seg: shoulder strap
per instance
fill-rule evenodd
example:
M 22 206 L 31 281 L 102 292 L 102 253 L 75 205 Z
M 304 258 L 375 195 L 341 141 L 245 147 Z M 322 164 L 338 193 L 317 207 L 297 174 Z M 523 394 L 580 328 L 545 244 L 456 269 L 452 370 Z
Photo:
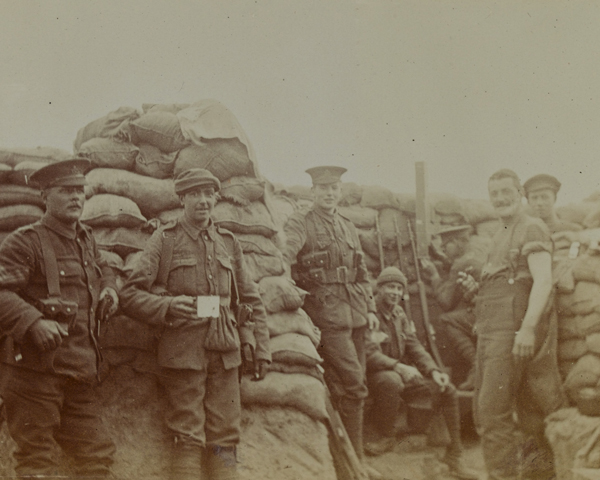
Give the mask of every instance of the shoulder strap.
M 43 259 L 45 267 L 48 292 L 49 292 L 49 297 L 60 297 L 60 287 L 57 261 L 54 251 L 51 245 L 51 240 L 46 228 L 40 224 L 35 224 L 33 227 L 34 231 L 38 234 L 40 241 Z
M 163 231 L 162 234 L 163 239 L 161 255 L 156 279 L 154 285 L 166 289 L 170 267 L 173 255 L 175 239 L 175 232 Z
M 316 226 L 314 218 L 314 213 L 311 209 L 305 217 L 308 238 L 310 238 L 311 249 L 313 254 L 315 253 L 316 233 Z

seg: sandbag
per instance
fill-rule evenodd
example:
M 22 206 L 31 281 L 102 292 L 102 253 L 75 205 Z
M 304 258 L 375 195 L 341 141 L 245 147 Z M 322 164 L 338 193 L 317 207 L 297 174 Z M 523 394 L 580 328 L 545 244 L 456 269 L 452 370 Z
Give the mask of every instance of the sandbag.
M 88 225 L 92 227 L 99 227 L 116 228 L 120 227 L 131 228 L 135 228 L 140 227 L 146 223 L 146 218 L 142 216 L 139 207 L 130 199 L 125 197 L 109 194 L 99 194 L 90 198 L 85 202 L 80 220 Z
M 581 388 L 590 387 L 595 387 L 600 378 L 600 357 L 593 354 L 588 354 L 580 358 L 575 365 L 571 370 L 565 381 L 564 386 L 566 392 L 572 401 L 575 401 L 576 395 Z
M 572 223 L 583 225 L 586 217 L 598 207 L 598 202 L 584 201 L 576 204 L 572 203 L 565 206 L 556 207 L 555 211 L 559 219 Z
M 13 185 L 0 185 L 0 207 L 23 204 L 35 205 L 41 208 L 45 208 L 41 195 L 39 190 L 28 187 Z
M 0 184 L 10 183 L 10 174 L 13 170 L 11 166 L 1 163 L 0 164 Z
M 86 187 L 86 194 L 88 198 L 94 195 L 105 193 L 126 197 L 134 201 L 139 207 L 142 214 L 147 218 L 153 218 L 160 212 L 180 207 L 179 197 L 175 194 L 173 179 L 156 179 L 131 172 L 113 169 L 98 169 L 91 170 L 86 176 L 88 183 Z
M 277 233 L 275 225 L 265 205 L 259 201 L 253 202 L 246 206 L 238 206 L 226 201 L 222 201 L 217 204 L 212 213 L 212 217 L 215 223 L 229 230 L 234 233 L 245 234 L 256 234 L 271 237 Z
M 99 249 L 99 253 L 102 260 L 106 262 L 117 274 L 124 274 L 124 266 L 125 264 L 121 256 L 114 252 L 102 249 Z
M 12 231 L 20 227 L 31 224 L 38 220 L 43 216 L 43 212 L 40 207 L 33 205 L 12 205 L 10 206 L 0 207 L 0 231 Z
M 81 145 L 78 151 L 79 156 L 89 159 L 96 168 L 109 168 L 125 170 L 133 170 L 135 164 L 140 154 L 139 150 L 134 144 L 118 141 L 111 138 L 92 138 Z
M 296 333 L 308 337 L 316 348 L 319 344 L 321 336 L 320 331 L 314 324 L 306 312 L 302 309 L 298 309 L 293 311 L 283 311 L 275 313 L 271 313 L 267 315 L 267 324 L 270 336 L 273 337 L 290 333 Z
M 190 142 L 183 137 L 179 121 L 176 115 L 172 113 L 163 111 L 156 111 L 147 113 L 131 123 L 134 132 L 136 136 L 136 144 L 147 143 L 156 147 L 165 153 L 173 153 L 187 146 Z
M 311 201 L 313 200 L 313 196 L 312 192 L 311 187 L 304 186 L 300 185 L 295 185 L 297 186 L 286 187 L 285 190 L 286 193 L 296 200 L 304 200 Z
M 307 292 L 297 287 L 292 280 L 286 277 L 273 276 L 261 279 L 259 283 L 259 291 L 264 305 L 268 313 L 276 313 L 282 311 L 294 311 L 302 307 Z
M 130 122 L 139 117 L 139 111 L 135 108 L 123 106 L 100 118 L 91 122 L 77 132 L 76 138 L 74 142 L 74 151 L 78 151 L 85 142 L 95 138 L 110 138 L 121 141 L 127 142 L 131 141 L 131 133 Z
M 410 239 L 408 227 L 408 216 L 402 212 L 391 208 L 382 208 L 379 213 L 379 222 L 382 238 L 384 248 L 397 249 L 397 244 L 398 234 L 399 232 L 400 241 L 401 245 L 410 245 Z
M 587 335 L 585 340 L 587 348 L 590 352 L 595 354 L 600 355 L 600 333 L 596 332 L 598 333 L 592 333 L 588 335 Z
M 142 110 L 146 113 L 167 112 L 175 114 L 184 109 L 189 107 L 191 104 L 181 104 L 177 103 L 171 104 L 157 104 L 144 103 L 142 106 Z
M 431 194 L 429 200 L 431 206 L 436 213 L 442 217 L 452 219 L 440 223 L 449 224 L 457 223 L 460 224 L 464 224 L 466 220 L 465 217 L 465 209 L 462 200 L 455 195 L 446 193 L 438 193 L 434 194 Z
M 494 220 L 498 220 L 498 215 L 488 199 L 463 199 L 462 201 L 466 223 L 473 225 Z
M 581 315 L 587 315 L 593 312 L 600 312 L 600 284 L 586 281 L 580 281 L 576 283 L 573 293 L 560 295 L 557 298 L 557 307 L 559 316 L 564 315 L 568 316 Z
M 137 263 L 143 254 L 143 250 L 133 252 L 127 255 L 124 262 L 123 271 L 127 277 L 134 269 Z
M 379 253 L 377 235 L 376 231 L 373 229 L 366 230 L 364 229 L 357 229 L 357 231 L 362 250 L 367 254 L 372 257 L 378 259 L 379 257 Z
M 282 275 L 284 272 L 284 266 L 281 254 L 279 256 L 265 255 L 257 253 L 245 253 L 244 255 L 246 266 L 247 267 L 251 278 L 254 282 L 258 282 L 265 277 Z
M 16 165 L 13 169 L 9 174 L 9 180 L 13 185 L 28 186 L 29 184 L 29 178 L 34 172 L 47 165 L 47 163 L 36 161 L 23 161 Z
M 138 229 L 132 229 L 120 227 L 115 229 L 105 228 L 98 228 L 94 229 L 93 233 L 97 244 L 100 249 L 104 249 L 115 252 L 124 258 L 134 252 L 142 250 L 149 239 L 151 235 Z
M 596 254 L 585 253 L 585 254 L 579 256 L 573 261 L 572 272 L 573 276 L 576 281 L 585 281 L 599 283 L 600 285 L 600 255 Z
M 376 220 L 378 213 L 378 211 L 374 209 L 360 206 L 361 205 L 355 205 L 347 207 L 339 207 L 338 210 L 341 215 L 351 221 L 355 227 L 365 229 L 375 228 Z
M 13 167 L 22 162 L 29 161 L 33 162 L 52 163 L 70 158 L 72 157 L 71 153 L 62 149 L 51 147 L 37 147 L 35 148 L 4 148 L 0 149 L 0 163 L 2 163 Z
M 572 370 L 577 362 L 577 360 L 566 360 L 562 361 L 558 361 L 558 367 L 559 373 L 563 382 Z
M 340 206 L 348 206 L 359 205 L 362 199 L 362 195 L 363 187 L 355 183 L 351 182 L 345 182 L 341 184 L 342 193 L 342 197 L 340 201 Z
M 323 361 L 317 352 L 316 348 L 309 337 L 298 333 L 287 333 L 270 338 L 270 350 L 273 360 L 282 363 L 306 365 L 314 365 L 321 364 Z M 285 355 L 286 352 L 296 355 Z
M 400 209 L 400 204 L 393 193 L 388 188 L 377 186 L 363 186 L 362 195 L 360 204 L 361 206 L 375 209 L 392 208 Z
M 294 408 L 316 420 L 322 420 L 328 417 L 325 405 L 325 388 L 322 382 L 310 376 L 301 374 L 284 374 L 276 372 L 271 372 L 261 382 L 252 382 L 248 376 L 243 377 L 241 383 L 241 400 L 243 405 L 250 405 L 255 404 L 273 407 L 289 407 Z
M 135 162 L 134 167 L 134 171 L 139 174 L 149 176 L 160 179 L 168 178 L 173 176 L 173 172 L 176 153 L 166 154 L 162 153 L 157 147 L 146 143 L 140 143 L 139 146 L 140 153 Z
M 182 216 L 184 212 L 183 208 L 177 208 L 173 209 L 167 210 L 159 213 L 157 217 L 162 225 L 175 221 Z
M 245 206 L 250 204 L 252 202 L 259 200 L 263 197 L 265 189 L 265 181 L 256 178 L 245 176 L 234 176 L 222 182 L 221 185 L 220 196 L 236 204 Z
M 191 168 L 204 168 L 212 172 L 221 182 L 235 176 L 256 176 L 245 145 L 236 138 L 225 139 L 215 139 L 203 141 L 203 145 L 193 145 L 183 148 L 179 153 L 175 162 L 174 175 L 178 176 L 181 172 Z
M 581 338 L 572 338 L 574 339 L 560 340 L 558 343 L 557 355 L 559 360 L 563 361 L 568 360 L 575 360 L 580 358 L 589 352 L 586 344 L 585 339 Z
M 282 231 L 290 216 L 298 209 L 298 205 L 294 200 L 282 195 L 270 195 L 269 200 L 270 210 L 276 227 L 278 231 Z

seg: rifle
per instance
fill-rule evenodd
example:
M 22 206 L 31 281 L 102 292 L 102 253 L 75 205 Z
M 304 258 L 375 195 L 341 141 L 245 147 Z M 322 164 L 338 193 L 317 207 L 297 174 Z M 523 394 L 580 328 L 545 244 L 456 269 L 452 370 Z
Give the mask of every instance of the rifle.
M 400 270 L 407 276 L 407 287 L 405 290 L 402 298 L 405 312 L 408 319 L 411 323 L 413 321 L 412 310 L 410 299 L 410 295 L 408 289 L 408 274 L 404 260 L 403 255 L 401 238 L 401 234 L 397 220 L 396 216 L 394 214 L 393 219 L 397 245 Z
M 375 217 L 375 222 L 377 239 L 377 243 L 380 262 L 380 267 L 382 271 L 385 267 L 385 259 L 383 250 L 382 233 L 380 227 L 379 220 L 378 216 L 379 214 L 377 211 L 377 215 Z
M 340 416 L 331 401 L 331 395 L 325 383 L 324 383 L 326 394 L 325 398 L 328 417 L 325 421 L 328 432 L 330 452 L 332 456 L 337 478 L 340 480 L 369 480 L 368 474 L 365 471 L 350 441 Z

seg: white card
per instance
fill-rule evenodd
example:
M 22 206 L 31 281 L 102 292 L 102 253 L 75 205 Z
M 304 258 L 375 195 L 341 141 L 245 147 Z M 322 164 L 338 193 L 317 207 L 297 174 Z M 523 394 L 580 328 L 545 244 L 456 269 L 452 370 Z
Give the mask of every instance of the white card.
M 213 296 L 197 296 L 197 314 L 199 318 L 204 318 L 211 317 L 218 318 L 219 314 L 220 296 L 211 295 Z

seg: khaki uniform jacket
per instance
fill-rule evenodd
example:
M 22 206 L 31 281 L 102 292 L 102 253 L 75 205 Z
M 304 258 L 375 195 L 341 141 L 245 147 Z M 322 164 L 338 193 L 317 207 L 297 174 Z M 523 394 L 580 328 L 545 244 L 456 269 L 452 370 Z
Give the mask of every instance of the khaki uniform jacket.
M 310 292 L 305 301 L 304 308 L 318 328 L 322 329 L 333 328 L 358 328 L 367 324 L 367 316 L 369 312 L 375 313 L 376 309 L 360 242 L 355 228 L 351 221 L 336 212 L 332 216 L 315 208 L 297 212 L 290 217 L 284 228 L 286 243 L 283 252 L 286 261 L 291 265 L 295 265 L 295 278 L 299 286 Z M 323 263 L 315 267 L 331 271 L 341 268 L 356 272 L 354 281 L 346 283 L 323 283 L 311 275 L 311 268 L 306 268 L 303 258 L 319 253 Z
M 233 319 L 232 302 L 247 303 L 253 306 L 254 316 L 257 360 L 271 360 L 265 310 L 260 297 L 256 283 L 251 280 L 246 268 L 241 246 L 232 233 L 211 223 L 207 229 L 199 230 L 184 217 L 156 231 L 150 239 L 139 261 L 135 266 L 121 292 L 121 307 L 127 314 L 150 324 L 163 328 L 158 347 L 158 361 L 160 366 L 181 369 L 205 369 L 205 351 L 206 325 L 193 321 L 179 322 L 167 314 L 172 297 L 182 295 L 192 296 L 217 295 L 221 298 L 220 314 Z M 164 233 L 170 233 L 175 235 L 173 254 L 166 285 L 167 295 L 163 296 L 151 292 L 157 277 L 163 247 Z M 241 355 L 238 349 L 221 353 L 226 370 L 241 365 Z
M 36 305 L 36 300 L 48 298 L 48 292 L 45 267 L 39 235 L 34 231 L 33 226 L 22 227 L 7 237 L 0 247 L 0 333 L 0 355 L 3 362 L 44 372 L 54 373 L 85 381 L 93 381 L 97 373 L 96 321 L 95 316 L 99 294 L 104 287 L 116 288 L 113 271 L 101 258 L 90 229 L 78 222 L 74 231 L 47 213 L 37 224 L 46 228 L 55 254 L 59 273 L 61 299 L 75 302 L 78 306 L 76 317 L 68 327 L 69 336 L 63 339 L 61 346 L 50 352 L 40 352 L 29 339 L 27 332 L 33 323 L 44 317 Z
M 380 344 L 373 341 L 367 336 L 366 346 L 367 368 L 367 373 L 374 373 L 384 370 L 391 370 L 399 362 L 403 364 L 415 366 L 424 377 L 429 377 L 432 371 L 439 369 L 429 353 L 425 349 L 418 339 L 414 327 L 407 317 L 403 309 L 399 306 L 395 306 L 391 312 L 383 314 L 383 307 L 378 309 L 377 316 L 380 321 L 380 331 L 386 334 L 387 338 Z

